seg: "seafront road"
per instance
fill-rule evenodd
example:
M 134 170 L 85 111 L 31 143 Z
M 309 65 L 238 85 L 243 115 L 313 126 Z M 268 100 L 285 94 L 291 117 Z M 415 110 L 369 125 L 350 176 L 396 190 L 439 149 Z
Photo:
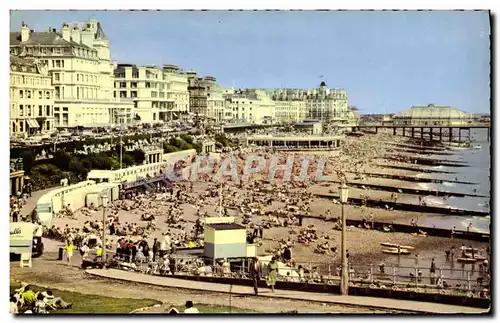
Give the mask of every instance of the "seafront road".
M 272 294 L 269 288 L 261 288 L 257 297 L 267 297 L 288 299 L 317 302 L 344 305 L 365 307 L 408 312 L 435 314 L 479 314 L 489 312 L 485 309 L 450 305 L 427 302 L 419 302 L 403 300 L 383 298 L 352 296 L 345 296 L 333 294 L 298 291 L 282 290 L 277 289 Z M 105 278 L 164 287 L 197 290 L 213 292 L 229 293 L 230 285 L 225 284 L 204 282 L 186 280 L 167 277 L 162 277 L 114 269 L 90 269 L 86 271 L 89 274 Z M 231 289 L 231 293 L 237 295 L 253 295 L 253 287 L 232 285 Z

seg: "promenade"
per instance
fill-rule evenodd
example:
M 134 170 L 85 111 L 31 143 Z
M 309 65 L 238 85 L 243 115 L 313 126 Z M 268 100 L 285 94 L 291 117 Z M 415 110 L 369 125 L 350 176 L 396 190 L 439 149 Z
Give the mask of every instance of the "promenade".
M 476 314 L 487 313 L 488 310 L 477 308 L 457 306 L 425 302 L 418 302 L 392 299 L 368 297 L 352 296 L 346 296 L 322 293 L 316 293 L 300 291 L 280 290 L 276 289 L 273 294 L 269 289 L 260 288 L 258 297 L 278 298 L 325 303 L 358 307 L 366 307 L 380 309 L 429 314 Z M 205 291 L 210 292 L 231 293 L 237 295 L 253 295 L 253 288 L 248 286 L 242 286 L 184 280 L 168 277 L 163 277 L 124 271 L 116 269 L 91 269 L 85 271 L 89 274 L 105 278 L 164 287 Z

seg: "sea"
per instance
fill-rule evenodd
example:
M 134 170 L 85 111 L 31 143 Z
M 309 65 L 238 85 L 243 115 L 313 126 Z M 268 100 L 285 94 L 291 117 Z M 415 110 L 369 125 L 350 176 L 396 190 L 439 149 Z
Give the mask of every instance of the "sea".
M 415 188 L 427 189 L 479 195 L 481 197 L 455 197 L 425 196 L 424 200 L 428 206 L 441 206 L 476 211 L 490 212 L 491 188 L 491 146 L 487 136 L 487 129 L 471 129 L 471 143 L 481 148 L 456 148 L 448 151 L 454 155 L 430 155 L 425 158 L 446 159 L 452 161 L 458 161 L 467 163 L 468 167 L 426 166 L 431 169 L 449 172 L 454 174 L 440 173 L 419 173 L 418 177 L 440 179 L 443 183 L 415 183 Z M 455 226 L 457 230 L 464 230 L 472 223 L 471 230 L 490 234 L 490 216 L 473 216 L 433 215 L 419 218 L 418 225 L 450 229 Z M 418 203 L 418 197 L 405 199 L 405 202 Z M 474 184 L 458 184 L 451 181 L 469 182 Z M 462 129 L 462 140 L 467 132 Z M 458 138 L 458 133 L 454 134 Z

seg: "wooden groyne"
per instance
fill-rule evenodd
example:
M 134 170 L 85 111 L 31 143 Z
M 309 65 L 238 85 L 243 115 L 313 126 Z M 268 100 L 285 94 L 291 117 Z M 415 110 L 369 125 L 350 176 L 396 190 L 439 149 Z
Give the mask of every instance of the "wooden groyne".
M 424 146 L 418 145 L 403 144 L 397 143 L 391 143 L 388 145 L 397 147 L 413 149 L 423 151 L 421 150 L 428 151 L 434 151 L 441 152 L 447 150 L 451 150 L 445 146 L 438 146 L 432 145 L 434 146 L 430 146 L 422 145 Z
M 426 233 L 427 235 L 432 236 L 448 238 L 452 238 L 483 242 L 490 242 L 490 234 L 486 233 L 458 230 L 456 229 L 452 237 L 452 230 L 448 229 L 422 226 L 414 226 L 405 224 L 390 222 L 373 221 L 373 230 L 383 231 L 388 233 L 395 232 L 414 234 L 418 234 L 422 231 Z M 346 225 L 364 228 L 363 227 L 364 224 L 368 224 L 371 228 L 372 222 L 368 220 L 356 219 L 346 219 Z M 341 218 L 337 217 L 326 218 L 325 216 L 313 215 L 304 215 L 304 218 L 308 219 L 322 220 L 326 222 L 336 222 Z M 275 212 L 274 215 L 280 217 L 286 217 L 286 215 Z M 392 229 L 389 231 L 384 230 L 384 227 L 388 227 L 392 225 Z
M 474 197 L 487 198 L 488 196 L 472 194 L 461 193 L 449 191 L 442 191 L 438 190 L 424 189 L 404 188 L 386 185 L 357 183 L 351 182 L 346 183 L 350 186 L 358 188 L 369 188 L 375 190 L 404 193 L 418 195 L 426 196 L 430 195 L 437 196 L 445 196 L 468 197 Z M 337 180 L 335 183 L 340 184 Z
M 461 181 L 449 180 L 445 180 L 430 178 L 424 178 L 412 176 L 400 175 L 390 174 L 376 173 L 372 173 L 364 172 L 362 173 L 355 173 L 358 175 L 364 175 L 368 177 L 381 178 L 400 180 L 411 182 L 434 183 L 443 183 L 445 182 L 458 184 L 475 185 L 479 185 L 479 183 Z
M 433 206 L 428 206 L 405 203 L 390 201 L 376 200 L 364 198 L 354 197 L 349 197 L 348 202 L 350 204 L 361 206 L 366 205 L 367 207 L 390 208 L 397 210 L 410 211 L 414 212 L 429 213 L 439 214 L 446 215 L 456 215 L 479 216 L 489 216 L 491 212 L 469 210 L 452 208 L 448 208 Z M 338 199 L 338 196 L 332 194 L 318 193 L 313 193 L 316 197 L 328 199 Z
M 415 167 L 406 166 L 390 165 L 383 165 L 377 164 L 379 165 L 374 165 L 381 168 L 387 168 L 403 170 L 418 172 L 425 173 L 437 173 L 450 174 L 454 174 L 457 172 L 447 171 L 437 170 L 431 169 L 427 169 Z
M 421 150 L 409 149 L 397 147 L 392 147 L 388 149 L 390 149 L 394 150 L 396 152 L 403 152 L 415 154 L 420 154 L 420 155 L 424 154 L 429 155 L 436 155 L 451 156 L 455 154 L 441 151 L 433 151 Z
M 418 157 L 402 156 L 382 156 L 377 159 L 384 159 L 410 163 L 413 164 L 413 163 L 421 165 L 430 166 L 436 166 L 457 167 L 470 167 L 466 162 L 453 161 L 444 159 L 435 159 Z
M 373 221 L 374 230 L 384 231 L 384 227 L 392 226 L 392 232 L 399 232 L 413 234 L 421 232 L 425 232 L 428 236 L 432 236 L 448 238 L 454 238 L 474 241 L 485 242 L 490 242 L 490 234 L 486 233 L 476 232 L 470 232 L 457 230 L 453 234 L 451 229 L 438 228 L 419 226 L 405 225 L 407 224 L 392 223 Z M 359 227 L 366 223 L 371 226 L 373 224 L 369 221 L 357 220 L 346 219 L 346 224 L 349 226 L 354 226 Z

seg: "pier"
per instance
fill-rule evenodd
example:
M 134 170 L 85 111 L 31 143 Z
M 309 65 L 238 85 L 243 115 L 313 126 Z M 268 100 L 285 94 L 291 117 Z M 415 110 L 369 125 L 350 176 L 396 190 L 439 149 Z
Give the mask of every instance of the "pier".
M 397 135 L 399 134 L 405 137 L 418 138 L 422 139 L 437 140 L 441 142 L 445 141 L 452 142 L 456 141 L 461 142 L 466 140 L 470 142 L 471 136 L 471 129 L 487 129 L 487 140 L 490 141 L 491 134 L 490 130 L 491 126 L 489 122 L 481 122 L 465 121 L 460 125 L 430 125 L 425 123 L 421 124 L 410 124 L 406 125 L 377 123 L 361 124 L 357 126 L 358 129 L 371 130 L 378 134 L 378 128 L 387 129 L 392 129 L 393 135 Z M 453 134 L 455 129 L 458 133 L 458 136 Z

